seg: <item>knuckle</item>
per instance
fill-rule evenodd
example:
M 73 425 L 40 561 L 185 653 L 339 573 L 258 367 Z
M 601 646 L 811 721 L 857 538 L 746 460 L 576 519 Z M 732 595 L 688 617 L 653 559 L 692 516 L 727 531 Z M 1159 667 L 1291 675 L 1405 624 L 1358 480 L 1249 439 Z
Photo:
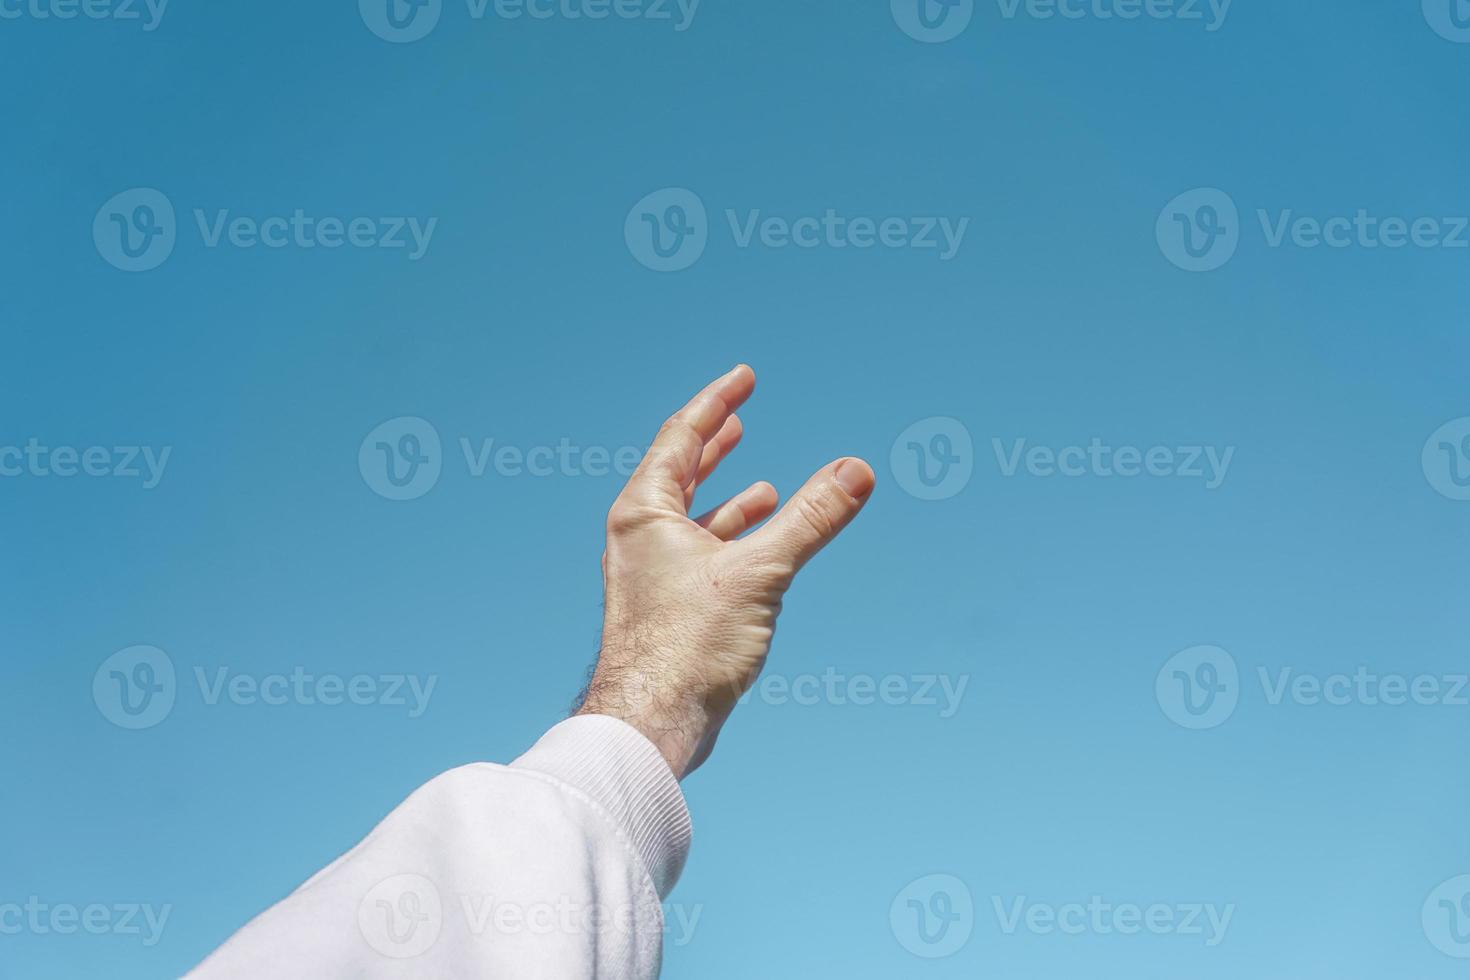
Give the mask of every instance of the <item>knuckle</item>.
M 639 512 L 637 507 L 624 500 L 619 500 L 612 505 L 607 516 L 607 530 L 610 535 L 618 535 L 635 529 L 639 523 Z
M 692 424 L 681 416 L 675 415 L 666 420 L 661 427 L 659 433 L 660 437 L 671 437 L 680 438 L 684 436 L 698 436 L 697 432 Z
M 802 524 L 808 530 L 820 540 L 825 540 L 835 533 L 836 525 L 825 500 L 804 495 L 797 497 L 794 502 L 794 515 Z
M 609 538 L 614 538 L 642 531 L 662 518 L 664 512 L 650 501 L 640 499 L 636 496 L 623 495 L 613 504 L 607 515 L 607 529 Z
M 789 555 L 770 556 L 762 563 L 756 586 L 761 601 L 768 603 L 774 602 L 778 611 L 780 598 L 790 586 L 794 579 L 798 570 L 798 565 Z

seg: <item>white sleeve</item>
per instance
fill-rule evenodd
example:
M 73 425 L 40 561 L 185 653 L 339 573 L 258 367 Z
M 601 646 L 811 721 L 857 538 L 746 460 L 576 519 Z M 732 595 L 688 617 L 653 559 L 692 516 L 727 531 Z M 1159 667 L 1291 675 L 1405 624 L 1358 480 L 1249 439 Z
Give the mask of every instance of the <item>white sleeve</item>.
M 658 977 L 664 921 L 661 903 L 680 875 L 692 836 L 689 814 L 676 779 L 656 748 L 634 729 L 615 718 L 588 715 L 561 722 L 511 765 L 475 764 L 452 770 L 426 783 L 384 819 L 362 842 L 245 926 L 188 975 L 197 978 L 509 978 L 516 980 L 641 980 Z

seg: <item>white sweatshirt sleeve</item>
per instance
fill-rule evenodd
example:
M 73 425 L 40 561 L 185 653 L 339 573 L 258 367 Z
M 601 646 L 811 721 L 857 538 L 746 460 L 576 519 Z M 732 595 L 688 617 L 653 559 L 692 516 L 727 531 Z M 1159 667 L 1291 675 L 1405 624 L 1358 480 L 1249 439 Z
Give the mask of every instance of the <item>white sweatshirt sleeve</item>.
M 555 726 L 511 765 L 475 764 L 452 770 L 426 783 L 384 819 L 362 842 L 240 930 L 189 975 L 204 980 L 223 978 L 506 978 L 510 980 L 644 980 L 660 973 L 663 931 L 662 901 L 680 874 L 692 838 L 689 814 L 675 777 L 655 747 L 629 725 L 608 716 L 577 716 Z

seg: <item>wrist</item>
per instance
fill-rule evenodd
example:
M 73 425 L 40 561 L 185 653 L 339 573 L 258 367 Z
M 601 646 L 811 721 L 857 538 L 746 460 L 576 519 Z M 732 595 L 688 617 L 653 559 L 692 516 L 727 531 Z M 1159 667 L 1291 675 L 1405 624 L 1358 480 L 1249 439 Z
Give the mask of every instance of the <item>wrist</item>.
M 582 704 L 574 715 L 603 715 L 618 719 L 638 731 L 656 748 L 676 777 L 682 779 L 695 768 L 702 755 L 702 749 L 709 737 L 709 716 L 696 699 L 678 698 L 679 706 L 669 704 L 666 700 L 653 697 L 651 687 L 641 678 L 608 679 L 599 671 L 594 677 Z

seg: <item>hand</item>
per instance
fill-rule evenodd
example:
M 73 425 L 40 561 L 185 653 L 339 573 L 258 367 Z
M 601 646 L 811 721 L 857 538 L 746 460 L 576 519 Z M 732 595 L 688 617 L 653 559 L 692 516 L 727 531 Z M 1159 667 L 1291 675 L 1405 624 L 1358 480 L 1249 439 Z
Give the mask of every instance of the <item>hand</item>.
M 772 485 L 760 481 L 696 520 L 687 514 L 696 488 L 737 445 L 743 430 L 735 411 L 755 389 L 754 371 L 743 364 L 711 384 L 665 424 L 609 513 L 604 557 L 605 617 L 599 658 L 580 713 L 616 716 L 637 728 L 657 746 L 679 779 L 707 759 L 723 723 L 764 665 L 784 594 L 799 569 L 851 521 L 870 495 L 876 481 L 871 466 L 857 458 L 843 458 L 819 470 L 767 525 L 741 539 L 740 535 L 775 512 L 779 497 Z

